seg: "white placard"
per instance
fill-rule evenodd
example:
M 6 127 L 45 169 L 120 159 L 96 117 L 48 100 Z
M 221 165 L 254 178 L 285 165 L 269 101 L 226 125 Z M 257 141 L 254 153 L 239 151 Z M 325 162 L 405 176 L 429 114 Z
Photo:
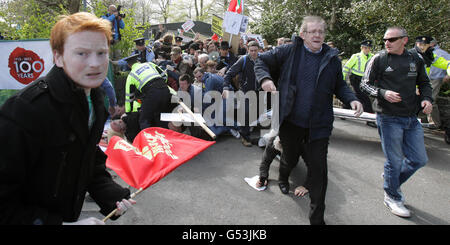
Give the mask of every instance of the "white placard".
M 376 121 L 376 114 L 372 113 L 368 113 L 364 112 L 359 116 L 361 117 L 355 117 L 354 115 L 355 111 L 353 110 L 337 108 L 333 108 L 334 116 L 340 116 L 344 117 L 357 119 L 369 121 Z
M 243 16 L 241 23 L 240 29 L 240 33 L 245 33 L 247 29 L 249 21 L 249 17 L 247 16 Z
M 189 20 L 185 22 L 182 26 L 182 27 L 185 33 L 186 32 L 187 32 L 192 29 L 195 25 L 195 23 L 191 20 Z
M 225 14 L 223 24 L 224 31 L 234 35 L 238 35 L 240 31 L 241 27 L 242 19 L 243 19 L 243 15 L 238 14 L 234 12 L 229 12 L 228 10 Z
M 161 113 L 160 115 L 160 119 L 161 121 L 178 122 L 198 122 L 188 113 Z M 207 123 L 206 122 L 200 113 L 194 113 L 195 118 L 199 121 L 205 123 Z
M 247 40 L 250 39 L 256 39 L 258 42 L 261 48 L 262 48 L 266 47 L 264 46 L 264 42 L 262 36 L 258 34 L 247 34 L 246 37 L 247 35 Z

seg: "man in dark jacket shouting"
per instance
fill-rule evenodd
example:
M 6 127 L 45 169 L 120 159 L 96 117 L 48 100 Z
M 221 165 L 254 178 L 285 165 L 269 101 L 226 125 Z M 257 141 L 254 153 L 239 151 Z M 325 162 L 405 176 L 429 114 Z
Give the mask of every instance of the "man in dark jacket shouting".
M 291 171 L 297 164 L 300 152 L 300 145 L 305 141 L 309 175 L 308 182 L 303 186 L 310 191 L 311 207 L 309 217 L 311 224 L 316 225 L 324 224 L 325 198 L 327 183 L 327 155 L 329 139 L 332 130 L 334 118 L 333 111 L 333 93 L 343 102 L 350 104 L 352 109 L 356 111 L 354 116 L 358 116 L 363 112 L 362 105 L 343 80 L 341 64 L 337 51 L 324 44 L 326 27 L 326 23 L 321 17 L 313 16 L 307 16 L 303 20 L 300 30 L 300 37 L 296 38 L 292 44 L 280 46 L 275 49 L 260 55 L 255 65 L 256 80 L 260 83 L 263 90 L 273 92 L 278 90 L 280 102 L 279 111 L 279 135 L 283 150 L 280 163 L 279 178 L 279 184 L 281 191 L 286 195 L 289 191 L 288 179 Z M 277 86 L 275 84 L 270 72 L 280 74 Z
M 64 224 L 104 224 L 104 222 L 93 217 L 78 221 L 86 193 L 87 191 L 99 206 L 102 214 L 107 215 L 117 207 L 119 215 L 136 202 L 129 198 L 130 191 L 120 186 L 113 181 L 105 166 L 106 156 L 97 145 L 101 138 L 107 114 L 104 104 L 104 98 L 99 87 L 107 75 L 111 29 L 109 22 L 86 12 L 81 12 L 61 18 L 52 29 L 50 41 L 55 64 L 46 77 L 35 81 L 6 101 L 0 110 L 0 210 L 0 224 Z

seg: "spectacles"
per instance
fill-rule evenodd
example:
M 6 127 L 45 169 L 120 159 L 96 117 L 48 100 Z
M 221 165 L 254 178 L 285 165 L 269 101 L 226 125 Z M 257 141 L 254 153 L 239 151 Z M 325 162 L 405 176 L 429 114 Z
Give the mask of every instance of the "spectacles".
M 307 31 L 306 33 L 314 35 L 317 34 L 321 36 L 325 34 L 325 32 L 320 30 L 318 31 L 313 31 L 309 32 Z
M 398 36 L 400 37 L 386 38 L 388 39 L 383 38 L 383 40 L 384 42 L 389 41 L 391 43 L 395 42 L 400 39 L 406 37 L 404 36 Z

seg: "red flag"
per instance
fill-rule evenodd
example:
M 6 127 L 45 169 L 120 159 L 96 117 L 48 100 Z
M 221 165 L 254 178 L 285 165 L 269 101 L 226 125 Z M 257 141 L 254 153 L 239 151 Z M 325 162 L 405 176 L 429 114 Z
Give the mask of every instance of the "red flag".
M 243 0 L 231 0 L 229 6 L 228 11 L 233 12 L 238 12 L 236 13 L 241 14 L 243 9 Z
M 192 158 L 216 142 L 212 141 L 207 141 L 166 129 L 155 127 L 142 130 L 136 137 L 132 145 L 121 138 L 116 136 L 112 137 L 105 153 L 108 157 L 106 162 L 106 166 L 114 171 L 128 184 L 135 188 L 141 188 L 145 189 L 151 185 L 157 182 L 176 168 Z
M 214 34 L 211 38 L 212 40 L 216 41 L 220 40 L 219 39 L 218 35 L 214 33 Z

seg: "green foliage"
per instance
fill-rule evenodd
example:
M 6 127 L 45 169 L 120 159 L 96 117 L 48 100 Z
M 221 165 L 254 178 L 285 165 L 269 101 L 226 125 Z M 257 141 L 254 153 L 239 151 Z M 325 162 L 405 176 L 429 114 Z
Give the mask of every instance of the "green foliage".
M 119 43 L 112 46 L 113 51 L 117 49 L 121 50 L 122 56 L 128 56 L 135 48 L 135 44 L 133 40 L 143 37 L 143 34 L 146 28 L 147 28 L 151 25 L 148 23 L 144 25 L 137 26 L 136 23 L 135 11 L 131 7 L 122 11 L 126 14 L 126 18 L 123 19 L 126 28 L 120 30 L 121 36 L 121 40 Z
M 274 44 L 277 37 L 290 37 L 294 32 L 298 32 L 302 19 L 306 15 L 320 15 L 326 20 L 329 26 L 326 41 L 333 41 L 340 50 L 345 52 L 344 56 L 349 57 L 354 53 L 359 52 L 359 43 L 365 39 L 371 39 L 375 41 L 375 52 L 384 48 L 382 38 L 387 27 L 395 25 L 402 26 L 408 31 L 410 38 L 410 47 L 412 46 L 414 37 L 425 34 L 433 36 L 440 42 L 440 46 L 446 50 L 450 50 L 450 8 L 444 6 L 449 6 L 449 0 L 412 1 L 398 0 L 327 0 L 321 1 L 299 0 L 262 1 L 250 0 L 253 4 L 259 8 L 261 13 L 250 25 L 252 32 L 261 34 L 269 43 Z
M 7 34 L 8 39 L 18 40 L 31 39 L 49 38 L 52 26 L 56 23 L 59 14 L 67 14 L 67 11 L 64 10 L 61 4 L 58 12 L 51 11 L 51 12 L 39 5 L 35 0 L 29 1 L 19 1 L 15 3 L 17 5 L 12 4 L 7 6 L 3 6 L 0 11 L 0 15 L 4 20 L 2 24 L 3 31 Z M 21 16 L 14 10 L 20 7 Z
M 421 35 L 429 35 L 434 37 L 441 42 L 441 46 L 445 49 L 450 48 L 449 32 L 450 26 L 450 9 L 442 6 L 449 6 L 449 0 L 435 0 L 416 2 L 418 1 L 407 1 L 395 0 L 387 1 L 373 0 L 361 1 L 353 0 L 350 8 L 344 9 L 342 18 L 349 27 L 358 30 L 363 36 L 375 40 L 378 49 L 384 48 L 382 38 L 387 27 L 392 26 L 400 26 L 405 28 L 408 32 L 410 39 L 410 46 L 414 45 L 414 37 Z
M 440 89 L 439 96 L 446 97 L 450 97 L 450 84 L 448 83 L 443 83 Z
M 292 1 L 286 1 L 284 4 L 283 1 L 265 1 L 260 3 L 263 10 L 263 15 L 262 13 L 261 18 L 254 22 L 250 22 L 250 27 L 253 33 L 262 34 L 269 44 L 276 45 L 276 39 L 280 37 L 291 37 L 294 32 L 298 31 L 300 21 L 302 16 L 297 13 L 301 13 L 299 6 L 296 2 Z
M 132 40 L 142 37 L 144 32 L 150 25 L 149 23 L 142 25 L 138 25 L 136 18 L 135 6 L 130 8 L 122 8 L 121 13 L 126 14 L 126 18 L 123 18 L 124 23 L 126 28 L 120 30 L 121 36 L 121 41 L 111 47 L 112 53 L 119 49 L 122 56 L 128 56 L 132 52 L 135 47 L 135 43 Z M 107 6 L 101 1 L 96 1 L 95 6 L 93 10 L 95 15 L 99 17 L 104 16 L 107 12 Z
M 3 105 L 4 102 L 10 97 L 18 92 L 20 90 L 0 90 L 0 106 Z

